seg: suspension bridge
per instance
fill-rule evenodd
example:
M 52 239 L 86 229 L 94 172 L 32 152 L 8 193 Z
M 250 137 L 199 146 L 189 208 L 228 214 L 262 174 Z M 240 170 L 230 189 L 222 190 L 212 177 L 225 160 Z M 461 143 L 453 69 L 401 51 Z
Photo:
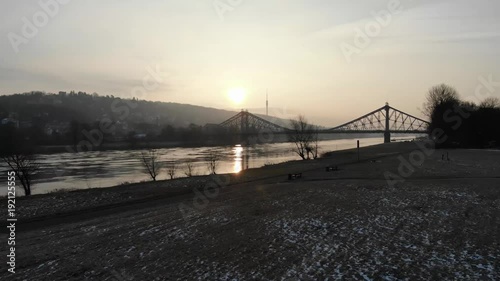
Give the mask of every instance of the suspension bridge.
M 384 135 L 384 142 L 389 143 L 391 138 L 391 133 L 426 133 L 429 122 L 389 106 L 387 102 L 386 105 L 353 120 L 335 127 L 330 128 L 318 129 L 317 132 L 321 134 L 348 133 L 380 133 Z M 273 123 L 247 111 L 242 110 L 241 112 L 221 123 L 220 126 L 236 134 L 244 135 L 257 133 L 263 130 L 277 134 L 285 134 L 291 132 L 292 129 Z

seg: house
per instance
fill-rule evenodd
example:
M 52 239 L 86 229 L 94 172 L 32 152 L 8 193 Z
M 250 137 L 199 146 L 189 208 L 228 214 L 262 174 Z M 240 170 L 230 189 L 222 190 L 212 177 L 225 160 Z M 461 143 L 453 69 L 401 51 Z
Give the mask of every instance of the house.
M 12 125 L 17 128 L 19 128 L 19 121 L 15 119 L 11 118 L 5 118 L 1 120 L 1 124 L 4 125 Z

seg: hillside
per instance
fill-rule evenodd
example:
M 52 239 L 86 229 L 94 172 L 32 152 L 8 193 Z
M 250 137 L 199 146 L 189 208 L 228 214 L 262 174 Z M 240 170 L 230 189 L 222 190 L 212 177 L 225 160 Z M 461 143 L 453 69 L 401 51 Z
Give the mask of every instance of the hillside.
M 24 140 L 37 145 L 47 145 L 76 144 L 80 141 L 88 139 L 88 133 L 97 130 L 103 134 L 103 142 L 109 142 L 126 141 L 135 143 L 134 139 L 141 139 L 149 141 L 174 141 L 184 143 L 207 141 L 205 124 L 219 124 L 238 113 L 238 112 L 192 105 L 166 102 L 156 102 L 133 99 L 123 99 L 109 95 L 103 96 L 81 92 L 59 93 L 30 92 L 28 93 L 0 96 L 0 134 L 6 143 L 12 145 L 20 140 Z M 282 126 L 287 124 L 288 120 L 258 115 Z M 220 142 L 228 142 L 228 137 L 220 136 Z M 109 126 L 113 128 L 107 131 L 102 126 Z M 221 131 L 216 131 L 216 136 L 224 133 Z
M 193 124 L 202 126 L 209 123 L 218 124 L 236 114 L 237 112 L 193 105 L 167 102 L 156 102 L 141 100 L 122 99 L 114 96 L 101 96 L 97 94 L 89 94 L 82 92 L 59 92 L 58 94 L 39 92 L 28 93 L 0 96 L 0 119 L 11 118 L 24 122 L 31 122 L 35 120 L 42 120 L 48 122 L 61 122 L 74 120 L 86 123 L 91 123 L 103 118 L 109 118 L 114 121 L 120 120 L 135 123 L 155 123 L 161 126 L 168 125 L 176 127 L 185 127 Z M 278 120 L 283 124 L 287 122 L 286 120 Z
M 0 96 L 0 119 L 11 117 L 20 121 L 33 121 L 33 119 L 42 119 L 48 121 L 66 121 L 75 120 L 82 122 L 89 123 L 106 117 L 115 120 L 125 120 L 136 123 L 157 121 L 162 125 L 168 124 L 177 127 L 186 126 L 190 124 L 203 125 L 207 123 L 220 123 L 236 113 L 230 111 L 184 104 L 121 99 L 113 96 L 102 96 L 95 94 L 89 94 L 81 92 L 61 93 L 57 94 L 38 92 Z

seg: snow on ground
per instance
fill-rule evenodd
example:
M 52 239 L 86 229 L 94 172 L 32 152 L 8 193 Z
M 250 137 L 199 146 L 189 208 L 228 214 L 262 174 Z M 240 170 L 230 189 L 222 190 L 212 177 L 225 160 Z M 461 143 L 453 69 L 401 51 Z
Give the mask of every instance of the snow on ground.
M 192 215 L 184 217 L 179 210 L 179 202 L 192 203 L 192 198 L 151 202 L 151 206 L 137 208 L 134 204 L 127 210 L 89 219 L 72 220 L 75 216 L 70 216 L 64 223 L 18 232 L 18 273 L 12 280 L 484 280 L 499 280 L 500 236 L 500 196 L 497 159 L 488 154 L 477 155 L 454 150 L 450 155 L 454 161 L 443 163 L 439 155 L 427 162 L 410 178 L 392 188 L 388 187 L 381 173 L 388 170 L 396 171 L 398 162 L 390 157 L 377 162 L 361 163 L 342 168 L 338 173 L 324 173 L 324 167 L 304 172 L 304 179 L 292 182 L 280 177 L 229 187 Z M 58 200 L 64 201 L 63 210 L 82 198 L 84 194 L 76 193 L 78 200 L 65 202 L 63 197 L 45 197 L 33 201 L 57 207 Z M 123 198 L 129 198 L 132 189 L 124 188 Z M 89 192 L 87 196 L 96 197 L 99 193 Z M 0 273 L 0 279 L 4 278 L 5 273 Z M 146 192 L 142 197 L 151 195 Z

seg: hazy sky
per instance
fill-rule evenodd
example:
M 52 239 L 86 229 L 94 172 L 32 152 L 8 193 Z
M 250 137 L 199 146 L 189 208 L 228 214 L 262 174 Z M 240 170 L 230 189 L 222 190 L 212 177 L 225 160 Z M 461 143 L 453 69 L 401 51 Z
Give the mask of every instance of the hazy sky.
M 400 0 L 400 12 L 391 13 L 391 19 L 378 23 L 373 13 L 389 9 L 394 4 L 386 0 L 175 0 L 98 0 L 73 0 L 53 7 L 45 25 L 42 4 L 56 0 L 29 1 L 18 0 L 0 2 L 0 94 L 40 90 L 51 92 L 75 90 L 130 97 L 133 87 L 140 87 L 150 68 L 158 67 L 165 73 L 163 83 L 146 92 L 142 99 L 185 103 L 229 109 L 249 108 L 252 112 L 265 108 L 265 92 L 269 91 L 271 114 L 283 117 L 299 113 L 322 125 L 334 125 L 351 119 L 383 105 L 387 101 L 396 108 L 418 115 L 427 89 L 435 84 L 444 82 L 455 86 L 463 97 L 472 95 L 480 76 L 493 75 L 495 81 L 500 81 L 500 2 L 496 0 L 456 0 L 450 1 L 428 0 Z M 240 106 L 227 98 L 227 90 L 237 87 L 245 88 L 248 96 Z M 355 44 L 357 30 L 365 31 L 367 26 L 371 27 L 368 44 Z M 27 25 L 24 19 L 39 26 L 34 34 L 23 35 Z M 355 51 L 348 60 L 345 54 L 346 46 Z M 500 89 L 493 95 L 500 97 Z

